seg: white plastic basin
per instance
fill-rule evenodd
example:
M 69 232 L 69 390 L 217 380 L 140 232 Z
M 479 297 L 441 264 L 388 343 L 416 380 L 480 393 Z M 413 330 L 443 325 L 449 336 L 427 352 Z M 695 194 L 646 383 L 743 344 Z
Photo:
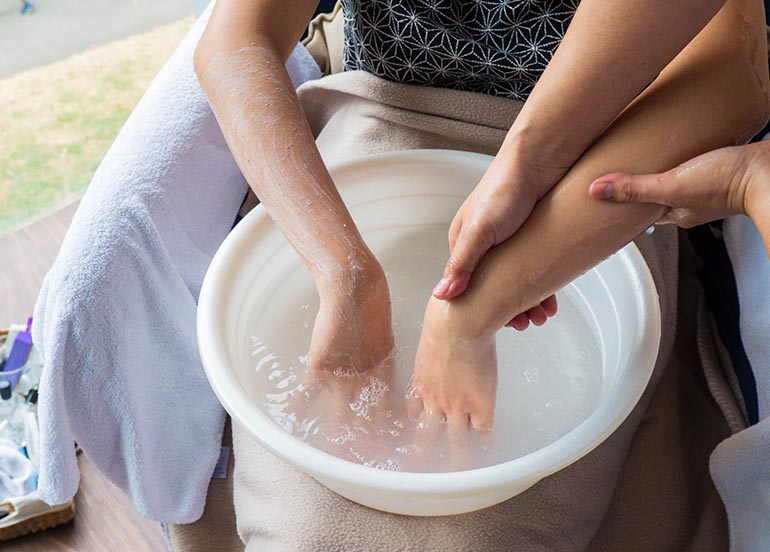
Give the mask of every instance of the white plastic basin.
M 660 316 L 657 295 L 650 272 L 637 248 L 632 243 L 572 283 L 566 291 L 591 322 L 601 351 L 602 384 L 595 409 L 570 432 L 540 449 L 510 461 L 483 468 L 450 473 L 415 473 L 386 471 L 348 462 L 316 449 L 282 430 L 260 407 L 248 390 L 253 376 L 247 344 L 254 331 L 254 310 L 263 309 L 275 281 L 301 272 L 299 259 L 261 207 L 257 207 L 231 232 L 215 256 L 205 277 L 199 300 L 197 322 L 200 353 L 212 388 L 233 419 L 244 427 L 266 448 L 344 497 L 373 508 L 406 515 L 449 515 L 473 511 L 505 501 L 590 452 L 620 425 L 638 401 L 646 387 L 657 356 L 660 334 Z M 331 173 L 364 238 L 385 232 L 397 236 L 403 229 L 423 225 L 449 225 L 458 206 L 478 182 L 492 158 L 464 152 L 423 150 L 370 156 L 331 167 Z M 370 245 L 377 255 L 378 239 L 373 239 Z M 282 314 L 274 307 L 276 318 Z

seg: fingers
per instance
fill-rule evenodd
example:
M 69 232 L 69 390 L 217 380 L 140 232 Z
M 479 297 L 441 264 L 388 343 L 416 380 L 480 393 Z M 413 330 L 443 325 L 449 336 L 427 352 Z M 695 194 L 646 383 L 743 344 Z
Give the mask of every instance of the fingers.
M 471 428 L 481 433 L 486 433 L 491 431 L 493 427 L 494 417 L 494 409 L 470 413 L 470 424 Z
M 438 299 L 445 300 L 450 300 L 462 294 L 467 288 L 474 270 L 484 255 L 493 244 L 494 240 L 490 232 L 478 225 L 463 222 L 458 232 L 450 258 L 446 264 L 443 278 L 436 286 L 433 291 L 433 295 Z
M 523 331 L 527 329 L 530 322 L 526 312 L 518 315 L 511 319 L 507 325 L 519 331 Z
M 472 447 L 472 435 L 476 436 L 474 440 L 484 453 L 488 453 L 495 448 L 495 440 L 493 430 L 494 407 L 492 403 L 491 408 L 485 408 L 481 411 L 473 412 L 469 414 L 465 413 L 449 417 L 447 421 L 449 442 L 451 447 L 451 456 L 449 464 L 449 468 L 454 471 L 469 469 L 473 468 L 471 455 Z
M 447 418 L 448 434 L 450 444 L 453 449 L 467 449 L 470 437 L 470 417 L 468 413 L 464 413 L 452 416 Z
M 557 312 L 558 305 L 555 295 L 551 295 L 538 305 L 516 316 L 509 321 L 505 326 L 512 327 L 520 332 L 528 328 L 530 322 L 537 326 L 541 326 L 546 322 L 548 318 L 554 316 Z
M 538 305 L 532 308 L 527 311 L 527 315 L 531 322 L 536 326 L 541 326 L 546 323 L 547 317 L 545 311 L 542 306 Z
M 410 387 L 405 397 L 405 402 L 408 419 L 412 422 L 419 422 L 420 416 L 424 409 L 424 404 L 422 399 L 415 388 L 410 386 Z
M 685 208 L 694 213 L 706 207 L 719 207 L 730 212 L 743 212 L 745 196 L 752 179 L 752 174 L 756 164 L 751 161 L 757 154 L 765 156 L 768 146 L 756 144 L 751 146 L 726 147 L 703 154 L 688 161 L 671 170 L 659 174 L 637 175 L 614 173 L 599 178 L 590 184 L 589 193 L 592 197 L 620 202 L 640 202 L 655 203 L 675 208 Z
M 479 450 L 482 455 L 492 454 L 496 446 L 495 436 L 493 430 L 494 402 L 490 407 L 470 414 L 466 412 L 445 414 L 441 409 L 426 407 L 419 413 L 416 424 L 417 428 L 415 446 L 416 457 L 422 459 L 422 468 L 433 466 L 440 471 L 460 471 L 472 468 L 472 450 Z M 449 447 L 448 451 L 444 448 L 448 442 Z
M 634 175 L 623 173 L 615 173 L 604 176 L 592 182 L 589 188 L 589 193 L 592 197 L 622 203 L 655 203 L 669 206 L 677 203 L 680 194 L 683 187 L 678 183 L 682 179 L 681 172 L 669 171 L 665 173 L 644 175 Z
M 550 317 L 554 316 L 557 312 L 558 306 L 557 300 L 555 295 L 551 295 L 551 296 L 545 299 L 541 304 L 547 316 Z
M 484 413 L 471 413 L 471 426 L 473 430 L 471 437 L 470 449 L 478 451 L 485 460 L 486 465 L 490 465 L 494 464 L 498 453 L 496 435 L 493 427 L 494 407 Z M 481 467 L 477 465 L 471 467 Z
M 451 471 L 460 471 L 468 468 L 470 464 L 470 416 L 466 413 L 447 418 L 448 434 L 451 450 L 451 458 L 448 466 Z
M 417 435 L 417 442 L 418 448 L 421 452 L 423 457 L 431 459 L 445 425 L 442 421 L 444 415 L 428 408 L 424 408 L 418 419 L 417 426 L 418 430 Z
M 488 459 L 494 458 L 497 446 L 496 434 L 493 429 L 482 431 L 477 431 L 475 435 L 478 446 L 486 455 Z

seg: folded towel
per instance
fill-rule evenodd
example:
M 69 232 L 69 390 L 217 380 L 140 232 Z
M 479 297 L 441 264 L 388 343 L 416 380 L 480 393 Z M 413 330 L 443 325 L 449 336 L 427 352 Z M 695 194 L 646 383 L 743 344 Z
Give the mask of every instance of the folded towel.
M 193 53 L 212 8 L 208 7 L 146 92 L 103 161 L 81 203 L 55 263 L 46 278 L 36 306 L 33 336 L 47 363 L 41 379 L 39 412 L 41 439 L 40 492 L 46 503 L 67 503 L 77 491 L 79 476 L 73 443 L 75 439 L 101 473 L 126 492 L 142 515 L 158 521 L 190 523 L 202 515 L 208 484 L 218 457 L 225 415 L 207 381 L 198 354 L 195 327 L 196 303 L 203 276 L 215 251 L 229 231 L 248 187 L 229 151 L 193 70 Z M 320 70 L 305 49 L 299 44 L 286 65 L 295 85 L 320 76 Z
M 770 260 L 755 226 L 747 216 L 736 216 L 725 220 L 724 237 L 735 275 L 740 307 L 740 327 L 743 344 L 755 377 L 760 422 L 736 434 L 722 442 L 713 453 L 710 466 L 713 479 L 725 505 L 729 523 L 731 552 L 766 552 L 770 548 Z

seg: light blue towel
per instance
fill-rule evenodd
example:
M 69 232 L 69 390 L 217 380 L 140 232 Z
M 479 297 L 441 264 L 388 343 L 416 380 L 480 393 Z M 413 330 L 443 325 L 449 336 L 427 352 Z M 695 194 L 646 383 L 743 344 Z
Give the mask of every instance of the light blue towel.
M 734 270 L 740 306 L 740 329 L 745 350 L 753 371 L 756 383 L 759 414 L 759 423 L 735 434 L 718 445 L 712 455 L 710 465 L 712 477 L 726 508 L 730 532 L 730 548 L 732 552 L 770 552 L 770 261 L 756 228 L 748 217 L 736 216 L 726 220 L 723 228 L 725 243 Z
M 201 516 L 209 482 L 219 455 L 225 413 L 209 386 L 198 353 L 196 334 L 196 303 L 202 280 L 211 259 L 230 229 L 248 187 L 232 157 L 193 70 L 193 54 L 212 7 L 208 8 L 153 82 L 106 155 L 80 205 L 53 268 L 46 277 L 35 311 L 33 338 L 47 362 L 41 379 L 39 411 L 41 438 L 40 492 L 46 503 L 59 504 L 69 501 L 78 490 L 79 476 L 73 443 L 76 439 L 96 468 L 127 493 L 142 516 L 162 522 L 191 523 Z M 309 53 L 299 44 L 286 65 L 295 86 L 322 75 Z

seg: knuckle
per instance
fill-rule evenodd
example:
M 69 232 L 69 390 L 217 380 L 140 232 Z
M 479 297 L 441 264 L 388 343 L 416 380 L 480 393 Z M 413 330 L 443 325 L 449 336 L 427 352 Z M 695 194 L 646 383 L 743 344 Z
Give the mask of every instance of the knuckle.
M 457 274 L 469 272 L 468 264 L 469 260 L 459 255 L 452 255 L 447 263 L 447 267 L 450 273 Z
M 477 219 L 472 222 L 470 231 L 473 233 L 473 245 L 475 249 L 483 252 L 487 250 L 497 243 L 496 228 L 493 222 L 485 218 L 486 219 Z
M 467 228 L 467 233 L 471 235 L 474 239 L 478 239 L 483 237 L 488 231 L 488 224 L 485 220 L 478 217 L 474 217 L 467 221 L 464 227 Z
M 477 416 L 472 416 L 472 425 L 474 429 L 481 431 L 486 431 L 491 430 L 493 426 L 493 422 L 490 416 L 485 413 Z
M 628 178 L 623 181 L 619 187 L 618 195 L 620 200 L 627 202 L 633 203 L 639 201 L 639 192 L 635 183 L 631 178 Z
M 770 165 L 770 140 L 764 140 L 747 147 L 736 147 L 735 149 L 740 150 L 740 154 L 749 158 L 750 162 L 755 162 L 765 166 Z

